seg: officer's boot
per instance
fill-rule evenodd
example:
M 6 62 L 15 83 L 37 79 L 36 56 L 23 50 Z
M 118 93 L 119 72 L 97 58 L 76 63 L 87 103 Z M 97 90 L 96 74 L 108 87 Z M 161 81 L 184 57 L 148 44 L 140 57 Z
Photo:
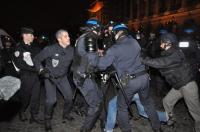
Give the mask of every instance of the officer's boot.
M 48 132 L 52 132 L 52 128 L 51 121 L 50 119 L 45 119 L 45 131 Z
M 70 102 L 66 100 L 64 104 L 63 117 L 63 122 L 67 121 L 66 120 L 70 121 L 74 120 L 74 116 L 73 118 L 70 114 L 70 112 L 72 108 L 72 102 Z
M 44 125 L 45 123 L 45 128 L 46 132 L 52 132 L 52 128 L 51 121 L 53 108 L 53 104 L 46 104 L 45 107 L 45 113 L 44 117 L 45 115 L 45 120 Z
M 84 122 L 82 128 L 81 126 L 81 131 L 79 132 L 90 132 L 95 125 L 96 122 L 99 116 L 101 111 L 100 112 L 101 108 L 100 110 L 101 106 L 99 105 L 97 105 L 96 108 L 91 108 L 93 109 L 89 108 L 87 114 L 87 115 Z
M 27 117 L 25 113 L 25 112 L 19 112 L 19 119 L 23 122 L 24 122 L 29 119 Z
M 63 123 L 67 122 L 66 121 L 66 120 L 70 121 L 74 120 L 74 117 L 69 114 L 63 114 Z
M 40 124 L 44 124 L 44 120 L 39 118 L 37 114 L 31 114 L 31 116 L 29 122 L 31 124 L 33 122 Z
M 153 132 L 163 132 L 161 128 L 157 129 L 153 129 Z

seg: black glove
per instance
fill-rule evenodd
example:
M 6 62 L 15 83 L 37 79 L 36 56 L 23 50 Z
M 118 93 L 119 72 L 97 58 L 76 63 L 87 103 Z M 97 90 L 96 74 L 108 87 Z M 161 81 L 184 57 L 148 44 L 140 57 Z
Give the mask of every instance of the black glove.
M 46 69 L 44 69 L 40 71 L 40 74 L 42 77 L 47 79 L 50 78 L 50 71 Z

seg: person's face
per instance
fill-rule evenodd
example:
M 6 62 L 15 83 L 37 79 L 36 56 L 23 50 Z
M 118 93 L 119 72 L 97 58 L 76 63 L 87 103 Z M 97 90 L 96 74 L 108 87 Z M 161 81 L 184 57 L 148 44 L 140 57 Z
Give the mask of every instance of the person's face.
M 109 34 L 111 34 L 113 27 L 111 26 L 109 26 L 108 29 Z
M 29 44 L 33 42 L 34 39 L 34 35 L 32 34 L 22 34 L 23 40 L 25 43 L 25 44 Z
M 160 47 L 163 51 L 164 50 L 166 49 L 167 43 L 165 43 L 161 41 L 160 44 L 161 42 Z
M 62 32 L 59 38 L 58 39 L 59 44 L 66 47 L 66 46 L 70 45 L 70 38 L 68 33 L 66 32 Z
M 99 36 L 103 35 L 102 34 L 101 31 L 97 32 L 98 37 Z

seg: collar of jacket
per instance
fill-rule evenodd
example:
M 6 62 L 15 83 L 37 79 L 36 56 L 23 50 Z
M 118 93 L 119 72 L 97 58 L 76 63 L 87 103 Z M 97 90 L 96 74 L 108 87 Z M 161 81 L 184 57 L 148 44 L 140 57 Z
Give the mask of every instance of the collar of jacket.
M 24 49 L 28 49 L 32 48 L 33 44 L 32 42 L 30 45 L 24 43 L 24 41 L 21 41 L 19 44 L 19 46 L 23 47 Z
M 171 47 L 167 50 L 165 50 L 161 52 L 161 56 L 167 56 L 173 54 L 177 49 L 173 47 Z
M 69 45 L 66 47 L 65 48 L 63 47 L 58 43 L 54 44 L 57 45 L 55 46 L 59 48 L 57 49 L 64 51 L 70 47 L 70 45 Z
M 120 44 L 121 43 L 129 37 L 130 36 L 123 35 L 125 36 L 122 36 L 118 39 L 116 40 L 116 44 Z

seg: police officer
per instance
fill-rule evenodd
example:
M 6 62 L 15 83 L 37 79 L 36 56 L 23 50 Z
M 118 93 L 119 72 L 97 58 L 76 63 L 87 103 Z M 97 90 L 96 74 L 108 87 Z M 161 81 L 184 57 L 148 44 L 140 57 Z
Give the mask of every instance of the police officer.
M 94 56 L 92 59 L 92 64 L 95 65 L 97 60 L 98 61 L 97 65 L 100 69 L 104 69 L 109 66 L 113 65 L 117 72 L 119 76 L 124 87 L 124 91 L 125 91 L 128 102 L 130 102 L 134 94 L 138 92 L 139 95 L 142 103 L 143 104 L 152 124 L 153 129 L 155 132 L 159 132 L 161 131 L 160 127 L 160 123 L 158 119 L 158 116 L 156 112 L 154 107 L 153 102 L 149 95 L 149 77 L 145 70 L 145 66 L 141 63 L 139 56 L 140 58 L 140 47 L 136 40 L 131 37 L 128 33 L 128 29 L 125 25 L 120 23 L 121 24 L 116 24 L 113 28 L 112 33 L 113 31 L 113 36 L 116 42 L 112 47 L 108 49 L 104 56 L 96 59 Z M 131 128 L 129 124 L 128 110 L 128 106 L 126 101 L 125 100 L 124 96 L 121 91 L 119 91 L 118 96 L 118 100 L 117 104 L 118 108 L 118 122 L 122 132 L 131 132 Z
M 39 72 L 45 79 L 46 100 L 45 105 L 45 129 L 48 131 L 52 131 L 51 122 L 52 113 L 54 105 L 56 102 L 56 87 L 61 92 L 65 100 L 63 114 L 63 119 L 71 120 L 75 119 L 70 115 L 70 113 L 72 105 L 72 98 L 73 94 L 67 76 L 69 65 L 71 64 L 73 57 L 74 53 L 74 49 L 70 46 L 70 38 L 68 32 L 65 30 L 61 29 L 56 32 L 56 38 L 58 42 L 58 43 L 55 44 L 47 47 L 42 50 L 34 59 L 35 64 L 37 69 Z M 42 65 L 42 62 L 46 63 L 44 64 L 46 65 Z
M 168 112 L 169 118 L 168 125 L 173 125 L 173 124 L 175 120 L 173 110 L 174 106 L 177 102 L 179 99 L 184 98 L 185 102 L 188 107 L 190 113 L 194 119 L 195 121 L 196 132 L 200 132 L 200 105 L 198 91 L 198 87 L 194 79 L 194 76 L 189 65 L 189 64 L 182 51 L 176 46 L 178 42 L 176 37 L 177 36 L 171 33 L 166 33 L 161 36 L 161 42 L 160 46 L 163 50 L 161 54 L 161 57 L 153 58 L 155 59 L 149 58 L 145 58 L 143 61 L 146 65 L 159 69 L 159 70 L 166 80 L 172 87 L 172 88 L 164 98 L 163 100 L 163 104 L 166 112 Z
M 114 86 L 111 81 L 111 77 L 113 79 L 115 79 L 110 76 L 110 73 L 112 73 L 114 69 L 112 66 L 111 66 L 106 69 L 107 70 L 99 71 L 98 74 L 100 76 L 97 76 L 97 83 L 102 91 L 103 95 L 103 100 L 102 105 L 103 103 L 103 109 L 100 116 L 100 125 L 102 130 L 104 130 L 105 125 L 106 121 L 106 117 L 108 109 L 108 107 L 107 107 L 109 103 L 110 99 L 112 99 L 112 97 L 116 96 L 117 92 L 117 90 Z M 107 50 L 113 45 L 114 41 L 111 34 L 112 29 L 115 23 L 116 22 L 110 21 L 109 21 L 107 25 L 104 28 L 102 36 L 103 41 L 102 45 L 103 46 L 98 46 L 98 50 L 99 56 L 103 56 L 103 55 L 105 52 Z M 99 45 L 99 43 L 97 44 Z
M 5 65 L 3 69 L 3 75 L 6 76 L 11 76 L 18 77 L 18 73 L 15 68 L 14 66 L 13 59 L 13 54 L 15 46 L 15 44 L 13 40 L 8 36 L 4 36 L 2 40 L 3 40 L 2 43 L 3 41 L 3 46 L 4 48 L 2 50 L 2 58 L 3 60 Z
M 90 64 L 89 58 L 91 57 L 89 53 L 91 53 L 91 54 L 97 50 L 97 43 L 100 32 L 101 26 L 99 21 L 94 19 L 90 19 L 86 22 L 86 26 L 84 28 L 84 33 L 77 39 L 75 53 L 74 63 L 72 64 L 72 68 L 74 81 L 78 89 L 80 90 L 84 97 L 88 105 L 88 109 L 87 114 L 85 118 L 85 120 L 81 128 L 81 132 L 90 132 L 95 124 L 100 113 L 100 108 L 102 94 L 99 90 L 95 81 L 94 72 L 95 69 Z
M 37 115 L 39 111 L 40 85 L 39 78 L 35 67 L 32 60 L 35 55 L 39 52 L 39 49 L 35 47 L 34 46 L 33 39 L 34 41 L 34 34 L 33 36 L 34 31 L 33 29 L 28 27 L 23 27 L 25 28 L 21 28 L 21 33 L 23 40 L 20 42 L 18 44 L 15 50 L 14 55 L 14 62 L 15 64 L 20 70 L 21 87 L 19 92 L 20 100 L 22 105 L 20 110 L 19 115 L 21 121 L 26 121 L 27 119 L 25 112 L 30 102 L 30 111 L 31 115 L 30 122 L 35 121 L 33 122 L 42 123 L 40 119 L 39 119 Z

